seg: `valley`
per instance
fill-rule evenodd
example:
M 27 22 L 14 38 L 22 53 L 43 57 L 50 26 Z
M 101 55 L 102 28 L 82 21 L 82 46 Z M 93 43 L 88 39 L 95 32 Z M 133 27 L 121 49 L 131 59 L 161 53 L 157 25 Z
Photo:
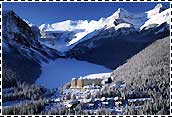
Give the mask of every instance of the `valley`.
M 69 20 L 47 24 L 35 25 L 17 15 L 14 11 L 3 11 L 2 15 L 3 23 L 2 43 L 3 57 L 2 64 L 3 68 L 2 73 L 3 78 L 2 85 L 2 110 L 4 115 L 16 115 L 39 114 L 43 115 L 47 114 L 66 115 L 70 114 L 75 115 L 123 115 L 127 114 L 136 115 L 144 114 L 153 115 L 158 114 L 165 115 L 170 113 L 170 62 L 170 36 L 170 9 L 162 4 L 157 4 L 153 9 L 140 13 L 133 13 L 119 7 L 113 14 L 104 18 L 102 17 L 98 20 Z

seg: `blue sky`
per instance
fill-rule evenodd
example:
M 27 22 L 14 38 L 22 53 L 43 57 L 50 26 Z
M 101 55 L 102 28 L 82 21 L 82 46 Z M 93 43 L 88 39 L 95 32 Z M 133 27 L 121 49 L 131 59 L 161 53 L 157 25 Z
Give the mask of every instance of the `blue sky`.
M 65 3 L 55 2 L 48 3 L 44 2 L 30 3 L 32 2 L 3 2 L 2 8 L 4 9 L 2 10 L 12 10 L 18 14 L 21 18 L 25 19 L 34 24 L 39 25 L 43 23 L 52 23 L 66 20 L 70 19 L 71 20 L 80 20 L 78 19 L 87 20 L 93 20 L 91 19 L 97 20 L 102 17 L 106 17 L 111 15 L 112 14 L 119 8 L 123 8 L 131 12 L 137 12 L 135 13 L 142 12 L 143 12 L 153 8 L 159 3 L 155 2 L 149 2 L 145 3 L 141 2 L 130 3 L 118 2 L 120 3 L 114 2 L 101 2 L 97 3 L 85 2 L 76 3 L 76 2 Z M 163 2 L 162 4 L 166 4 L 169 8 L 171 4 Z

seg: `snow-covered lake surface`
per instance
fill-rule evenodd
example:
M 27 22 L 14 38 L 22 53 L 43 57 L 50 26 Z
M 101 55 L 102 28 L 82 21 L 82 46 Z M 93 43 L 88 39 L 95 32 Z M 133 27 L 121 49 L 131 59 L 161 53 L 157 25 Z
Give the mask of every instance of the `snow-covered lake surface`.
M 30 100 L 14 100 L 16 101 L 11 101 L 3 102 L 2 104 L 3 108 L 11 107 L 14 106 L 18 106 L 24 104 L 26 104 L 32 101 Z
M 94 64 L 85 61 L 81 61 L 74 59 L 63 59 L 59 58 L 61 59 L 56 59 L 55 61 L 51 61 L 51 62 L 47 64 L 43 64 L 42 67 L 42 72 L 40 78 L 37 79 L 36 83 L 50 89 L 53 88 L 58 88 L 65 84 L 66 82 L 70 82 L 72 78 L 77 78 L 81 76 L 85 76 L 90 74 L 94 74 L 110 72 L 113 70 L 106 68 L 106 67 Z

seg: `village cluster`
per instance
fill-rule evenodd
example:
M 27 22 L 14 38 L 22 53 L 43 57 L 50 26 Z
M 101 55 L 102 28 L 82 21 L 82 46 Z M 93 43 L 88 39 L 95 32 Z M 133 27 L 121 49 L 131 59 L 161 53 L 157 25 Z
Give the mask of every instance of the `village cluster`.
M 152 99 L 150 98 L 142 98 L 130 99 L 126 99 L 125 94 L 124 96 L 106 97 L 107 96 L 99 97 L 94 97 L 97 93 L 103 91 L 106 86 L 108 86 L 111 88 L 118 88 L 120 89 L 125 88 L 126 84 L 123 81 L 113 82 L 112 78 L 107 75 L 107 77 L 103 76 L 104 77 L 90 78 L 81 78 L 83 77 L 77 78 L 73 78 L 71 82 L 70 88 L 63 90 L 63 91 L 60 97 L 56 98 L 53 99 L 54 102 L 57 103 L 67 109 L 71 110 L 75 109 L 76 106 L 80 104 L 82 110 L 86 110 L 88 111 L 96 114 L 96 111 L 101 108 L 106 108 L 110 113 L 115 114 L 121 114 L 125 111 L 126 107 L 130 106 L 133 104 L 138 105 L 134 107 L 137 108 L 142 108 L 141 104 L 142 105 L 145 101 L 152 101 Z

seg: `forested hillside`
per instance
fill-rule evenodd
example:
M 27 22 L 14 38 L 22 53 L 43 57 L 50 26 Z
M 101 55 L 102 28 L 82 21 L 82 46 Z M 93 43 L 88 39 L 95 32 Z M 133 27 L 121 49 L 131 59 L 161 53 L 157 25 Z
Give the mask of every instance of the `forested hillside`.
M 137 111 L 137 112 L 133 110 L 132 111 L 128 111 L 127 114 L 169 114 L 170 112 L 170 60 L 170 41 L 169 37 L 161 39 L 153 43 L 138 54 L 133 57 L 129 60 L 123 65 L 118 68 L 113 72 L 112 76 L 115 81 L 122 80 L 127 83 L 127 87 L 128 97 L 130 93 L 131 94 L 135 97 L 149 96 L 149 97 L 153 98 L 153 102 L 151 103 L 145 103 L 145 105 L 144 109 Z

